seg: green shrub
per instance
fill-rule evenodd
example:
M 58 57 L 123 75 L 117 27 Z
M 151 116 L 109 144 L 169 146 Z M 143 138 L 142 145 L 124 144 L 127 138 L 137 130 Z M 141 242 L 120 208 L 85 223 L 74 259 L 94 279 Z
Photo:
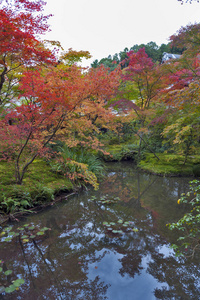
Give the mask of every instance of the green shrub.
M 76 171 L 76 167 L 71 165 L 71 168 L 69 162 L 69 160 L 84 164 L 88 166 L 88 171 L 89 171 L 93 173 L 98 177 L 99 177 L 103 176 L 104 170 L 104 166 L 102 161 L 99 157 L 88 150 L 83 148 L 70 148 L 65 145 L 64 147 L 60 148 L 60 153 L 63 160 L 71 169 L 71 173 Z M 55 165 L 55 161 L 50 164 L 53 169 L 54 169 Z M 57 164 L 56 162 L 58 171 L 59 170 L 58 161 Z
M 193 166 L 193 173 L 195 177 L 200 177 L 200 164 L 197 164 Z
M 183 255 L 184 252 L 188 256 L 193 257 L 196 251 L 200 249 L 200 181 L 196 180 L 190 181 L 190 189 L 187 194 L 183 193 L 180 198 L 177 202 L 179 205 L 183 203 L 188 206 L 189 212 L 187 213 L 180 219 L 176 223 L 167 224 L 170 230 L 178 230 L 180 233 L 177 243 L 172 245 L 172 247 L 176 252 L 177 255 Z

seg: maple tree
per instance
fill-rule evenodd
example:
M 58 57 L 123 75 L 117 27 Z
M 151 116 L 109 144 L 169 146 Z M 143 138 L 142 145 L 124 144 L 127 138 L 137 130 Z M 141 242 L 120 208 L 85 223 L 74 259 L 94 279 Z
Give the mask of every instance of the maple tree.
M 1 152 L 3 158 L 14 156 L 15 161 L 16 183 L 21 184 L 25 173 L 28 167 L 38 155 L 45 156 L 49 156 L 48 145 L 55 138 L 62 140 L 70 147 L 80 145 L 95 149 L 99 148 L 100 144 L 94 133 L 99 131 L 98 127 L 103 121 L 104 126 L 109 126 L 109 121 L 112 117 L 111 113 L 105 108 L 105 100 L 112 96 L 118 84 L 118 73 L 110 73 L 103 67 L 83 73 L 81 68 L 75 65 L 69 66 L 63 66 L 59 65 L 59 68 L 52 67 L 35 70 L 29 70 L 24 73 L 20 81 L 20 98 L 23 103 L 13 109 L 7 109 L 5 117 L 0 121 L 1 125 L 0 131 L 1 141 L 4 141 L 1 146 Z
M 163 135 L 167 138 L 167 143 L 171 142 L 175 150 L 177 150 L 185 156 L 184 163 L 185 165 L 188 155 L 196 153 L 199 139 L 199 133 L 200 125 L 199 121 L 200 113 L 200 95 L 199 82 L 193 80 L 187 87 L 177 90 L 170 92 L 170 99 L 167 94 L 167 104 L 171 106 L 171 113 L 168 117 L 167 123 L 163 131 Z
M 126 93 L 125 94 L 122 88 L 122 92 L 119 95 L 123 94 L 123 98 L 117 101 L 112 105 L 118 108 L 126 111 L 130 111 L 134 112 L 132 117 L 138 120 L 138 127 L 134 132 L 140 137 L 140 147 L 143 142 L 152 153 L 157 157 L 156 155 L 149 146 L 147 141 L 145 138 L 145 134 L 148 134 L 148 125 L 152 117 L 155 113 L 155 105 L 160 92 L 164 87 L 166 83 L 163 80 L 164 75 L 163 70 L 160 66 L 153 62 L 151 58 L 145 53 L 145 49 L 141 48 L 137 52 L 131 51 L 127 53 L 128 59 L 128 67 L 123 70 L 122 80 L 126 87 Z M 135 96 L 130 100 L 129 95 Z M 127 88 L 129 88 L 129 93 L 127 89 Z M 128 95 L 128 100 L 126 96 L 126 95 Z
M 185 47 L 185 50 L 179 60 L 165 65 L 166 70 L 168 70 L 168 76 L 167 80 L 169 87 L 164 91 L 166 94 L 163 99 L 168 107 L 171 107 L 172 114 L 168 118 L 168 122 L 162 134 L 171 141 L 174 148 L 175 149 L 182 152 L 185 158 L 184 163 L 185 164 L 189 153 L 195 153 L 198 144 L 199 118 L 199 82 L 200 78 L 199 49 L 200 42 L 199 41 L 199 24 L 191 24 L 181 28 L 176 34 L 170 37 L 173 46 L 181 47 Z
M 39 35 L 44 34 L 49 28 L 47 21 L 51 15 L 43 16 L 42 12 L 45 2 L 40 0 L 31 1 L 29 0 L 18 0 L 10 1 L 0 0 L 0 41 L 1 45 L 0 50 L 0 107 L 2 108 L 10 102 L 11 100 L 15 102 L 18 92 L 17 86 L 19 82 L 21 75 L 26 68 L 35 67 L 42 64 L 51 64 L 55 61 L 55 57 L 52 51 L 48 50 L 40 40 L 38 39 Z
M 110 126 L 111 115 L 105 107 L 105 102 L 113 93 L 118 83 L 118 74 L 108 73 L 106 69 L 102 67 L 95 70 L 86 70 L 77 65 L 82 59 L 91 57 L 89 51 L 75 51 L 71 48 L 66 52 L 57 41 L 40 41 L 39 36 L 47 31 L 49 27 L 47 23 L 49 17 L 42 14 L 45 2 L 38 0 L 32 1 L 24 0 L 1 1 L 0 20 L 1 27 L 0 71 L 1 126 L 0 130 L 1 142 L 1 159 L 15 159 L 15 175 L 17 184 L 21 184 L 25 173 L 29 166 L 38 155 L 49 157 L 50 153 L 48 147 L 49 143 L 55 138 L 62 140 L 70 147 L 80 145 L 85 147 L 98 148 L 100 144 L 94 133 L 98 131 L 100 126 Z M 62 50 L 58 59 L 55 58 L 56 49 Z M 86 167 L 81 166 L 82 171 L 86 175 Z M 49 46 L 54 49 L 49 51 Z
M 150 108 L 151 101 L 155 98 L 161 88 L 161 79 L 163 75 L 159 68 L 145 52 L 145 48 L 140 48 L 137 53 L 131 51 L 127 53 L 129 62 L 129 66 L 125 70 L 123 80 L 130 81 L 135 83 L 138 89 L 139 93 L 139 97 L 138 106 L 142 109 L 146 109 Z

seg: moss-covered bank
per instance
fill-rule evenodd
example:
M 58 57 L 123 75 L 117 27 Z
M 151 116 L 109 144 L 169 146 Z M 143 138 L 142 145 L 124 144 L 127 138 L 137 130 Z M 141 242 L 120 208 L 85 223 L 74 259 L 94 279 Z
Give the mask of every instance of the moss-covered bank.
M 130 160 L 134 160 L 137 165 L 140 169 L 150 173 L 162 176 L 195 176 L 200 177 L 200 155 L 196 155 L 188 156 L 186 163 L 184 163 L 184 156 L 173 154 L 160 153 L 156 153 L 156 156 L 152 153 L 143 152 L 139 158 L 138 151 L 138 146 L 134 144 L 119 144 L 117 145 L 110 145 L 106 147 L 106 151 L 107 151 L 112 155 L 108 156 L 104 156 L 104 161 L 115 161 Z M 157 156 L 159 160 L 155 157 Z
M 58 173 L 52 171 L 49 165 L 45 161 L 38 159 L 33 162 L 30 166 L 24 178 L 22 186 L 15 184 L 14 171 L 14 167 L 13 163 L 5 162 L 0 162 L 0 212 L 1 210 L 0 218 L 0 222 L 4 220 L 9 215 L 13 218 L 18 215 L 25 213 L 36 208 L 40 206 L 46 206 L 54 201 L 56 196 L 61 192 L 70 192 L 76 188 L 72 182 L 67 178 Z
M 144 159 L 143 159 L 139 162 L 138 167 L 144 170 L 153 174 L 164 176 L 200 176 L 198 169 L 200 165 L 200 155 L 197 155 L 189 156 L 185 164 L 184 163 L 184 157 L 180 155 L 170 154 L 166 154 L 162 153 L 158 154 L 159 160 L 152 154 L 147 153 L 149 154 L 146 154 Z

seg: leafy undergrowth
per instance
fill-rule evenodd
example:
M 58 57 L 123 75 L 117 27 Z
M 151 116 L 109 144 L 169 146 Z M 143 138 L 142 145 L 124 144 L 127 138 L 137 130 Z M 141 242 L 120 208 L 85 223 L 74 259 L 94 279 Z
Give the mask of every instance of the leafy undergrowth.
M 14 167 L 13 163 L 4 162 L 0 162 L 0 211 L 5 214 L 16 213 L 14 212 L 25 211 L 30 208 L 50 202 L 54 200 L 56 194 L 57 194 L 61 191 L 69 191 L 73 189 L 72 182 L 67 178 L 59 174 L 52 171 L 49 165 L 42 160 L 38 159 L 33 162 L 25 175 L 22 186 L 15 184 L 14 171 Z
M 110 155 L 106 156 L 104 156 L 104 160 L 107 161 L 114 161 L 131 160 L 129 159 L 135 160 L 138 150 L 138 146 L 135 144 L 116 144 L 112 145 L 106 146 L 106 151 L 110 153 Z
M 145 159 L 141 160 L 139 164 L 139 167 L 144 170 L 155 174 L 172 176 L 174 175 L 179 176 L 194 176 L 193 172 L 194 166 L 200 163 L 200 155 L 197 155 L 189 156 L 187 161 L 184 165 L 184 157 L 179 155 L 172 154 L 168 154 L 160 153 L 161 154 L 157 154 L 160 160 L 157 160 L 153 154 L 146 154 L 146 155 Z

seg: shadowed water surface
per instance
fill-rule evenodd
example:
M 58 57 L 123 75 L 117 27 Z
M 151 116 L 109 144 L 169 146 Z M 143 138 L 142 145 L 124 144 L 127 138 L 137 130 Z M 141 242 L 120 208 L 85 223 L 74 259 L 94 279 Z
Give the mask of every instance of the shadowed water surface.
M 7 284 L 18 278 L 22 278 L 26 281 L 16 292 L 9 294 L 1 294 L 0 299 L 25 299 L 30 300 L 40 299 L 99 300 L 103 299 L 116 300 L 139 300 L 168 299 L 181 300 L 200 299 L 200 286 L 199 255 L 192 260 L 186 257 L 176 258 L 169 246 L 178 238 L 166 228 L 166 223 L 178 220 L 184 212 L 184 207 L 177 204 L 177 200 L 182 192 L 187 192 L 189 178 L 165 178 L 146 174 L 135 169 L 131 163 L 109 163 L 107 175 L 98 191 L 88 190 L 72 196 L 62 202 L 39 214 L 30 216 L 17 224 L 11 224 L 13 232 L 26 223 L 36 226 L 52 228 L 43 235 L 23 243 L 21 237 L 16 237 L 9 242 L 0 242 L 0 258 L 4 261 L 3 268 L 13 270 L 12 274 L 3 278 L 1 284 Z

